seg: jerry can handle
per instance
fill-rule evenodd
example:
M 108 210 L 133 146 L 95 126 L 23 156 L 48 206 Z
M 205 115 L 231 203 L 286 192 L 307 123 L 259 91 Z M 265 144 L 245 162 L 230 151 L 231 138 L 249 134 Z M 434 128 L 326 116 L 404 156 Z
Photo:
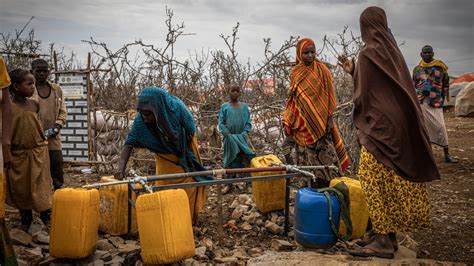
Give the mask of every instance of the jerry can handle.
M 258 161 L 260 164 L 264 164 L 269 165 L 273 162 L 274 162 L 274 160 L 270 158 L 266 157 L 268 156 L 263 156 L 263 157 L 258 159 Z

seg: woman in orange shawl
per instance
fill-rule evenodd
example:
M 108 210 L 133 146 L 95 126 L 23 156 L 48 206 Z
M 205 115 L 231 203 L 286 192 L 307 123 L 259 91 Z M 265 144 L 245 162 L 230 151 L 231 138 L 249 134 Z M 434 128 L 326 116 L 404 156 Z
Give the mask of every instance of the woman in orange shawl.
M 332 116 L 336 108 L 336 99 L 332 76 L 326 66 L 320 61 L 315 58 L 316 51 L 314 42 L 308 38 L 304 38 L 299 41 L 296 48 L 297 52 L 296 60 L 296 64 L 293 68 L 290 75 L 291 80 L 289 94 L 284 113 L 283 124 L 284 124 L 285 134 L 296 142 L 297 165 L 334 165 L 338 166 L 339 170 L 331 170 L 328 177 L 322 170 L 316 172 L 319 182 L 318 186 L 328 185 L 328 178 L 339 177 L 349 164 L 349 159 L 347 154 L 341 137 Z

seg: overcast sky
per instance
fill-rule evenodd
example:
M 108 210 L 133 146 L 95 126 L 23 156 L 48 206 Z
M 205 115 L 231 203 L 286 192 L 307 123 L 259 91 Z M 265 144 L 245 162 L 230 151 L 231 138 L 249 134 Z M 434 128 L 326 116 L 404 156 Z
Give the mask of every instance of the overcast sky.
M 411 70 L 418 62 L 420 49 L 423 45 L 430 44 L 434 47 L 435 57 L 443 60 L 449 67 L 451 74 L 457 74 L 474 71 L 474 22 L 474 0 L 393 0 L 389 1 L 311 0 L 207 0 L 137 0 L 133 1 L 119 0 L 96 0 L 74 1 L 46 0 L 0 0 L 0 32 L 7 33 L 22 28 L 31 16 L 36 16 L 28 28 L 34 28 L 37 38 L 43 41 L 43 48 L 47 48 L 47 44 L 54 42 L 57 47 L 64 47 L 77 53 L 85 60 L 85 55 L 89 49 L 88 45 L 80 41 L 92 37 L 115 48 L 138 39 L 160 46 L 164 43 L 166 31 L 164 21 L 166 19 L 165 6 L 174 10 L 174 22 L 184 22 L 186 32 L 197 34 L 183 37 L 178 44 L 179 55 L 184 56 L 190 51 L 205 49 L 225 48 L 219 34 L 229 35 L 235 23 L 240 22 L 238 49 L 240 60 L 258 60 L 263 54 L 263 38 L 272 38 L 273 48 L 278 48 L 290 35 L 312 37 L 319 46 L 324 35 L 335 36 L 347 25 L 359 35 L 359 17 L 362 10 L 369 6 L 376 5 L 385 9 L 390 27 L 398 42 L 405 41 L 405 45 L 400 47 Z

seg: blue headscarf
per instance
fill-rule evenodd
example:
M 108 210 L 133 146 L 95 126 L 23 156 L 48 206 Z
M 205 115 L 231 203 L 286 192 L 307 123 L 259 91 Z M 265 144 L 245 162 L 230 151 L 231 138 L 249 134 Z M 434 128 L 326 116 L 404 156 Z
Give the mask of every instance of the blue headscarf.
M 141 115 L 137 115 L 125 141 L 125 145 L 145 148 L 158 154 L 175 154 L 178 158 L 178 164 L 183 167 L 185 172 L 204 171 L 204 168 L 197 159 L 195 155 L 190 148 L 196 129 L 193 117 L 191 113 L 180 99 L 170 94 L 163 89 L 156 87 L 147 87 L 139 94 L 137 104 L 137 111 L 144 110 L 151 111 L 154 115 L 156 120 L 156 124 L 152 125 L 145 123 Z M 208 177 L 195 177 L 196 181 L 208 180 Z

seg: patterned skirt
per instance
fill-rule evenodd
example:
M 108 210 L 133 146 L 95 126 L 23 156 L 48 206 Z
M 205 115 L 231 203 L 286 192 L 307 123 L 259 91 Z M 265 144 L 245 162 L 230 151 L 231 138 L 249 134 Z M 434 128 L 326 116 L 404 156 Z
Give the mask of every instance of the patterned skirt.
M 297 165 L 308 166 L 321 166 L 325 165 L 328 166 L 333 165 L 338 167 L 338 170 L 330 169 L 332 170 L 313 170 L 318 180 L 320 185 L 316 185 L 319 187 L 324 187 L 329 185 L 329 181 L 334 178 L 341 176 L 341 172 L 340 167 L 338 156 L 331 138 L 326 136 L 321 138 L 314 144 L 304 146 L 296 145 L 296 159 Z M 297 184 L 301 187 L 300 182 Z
M 406 180 L 399 176 L 391 169 L 378 162 L 375 157 L 362 146 L 361 149 L 359 173 L 361 185 L 366 197 L 370 216 L 374 232 L 384 234 L 395 232 L 410 232 L 428 226 L 430 221 L 429 206 L 426 187 L 425 183 L 417 183 Z

